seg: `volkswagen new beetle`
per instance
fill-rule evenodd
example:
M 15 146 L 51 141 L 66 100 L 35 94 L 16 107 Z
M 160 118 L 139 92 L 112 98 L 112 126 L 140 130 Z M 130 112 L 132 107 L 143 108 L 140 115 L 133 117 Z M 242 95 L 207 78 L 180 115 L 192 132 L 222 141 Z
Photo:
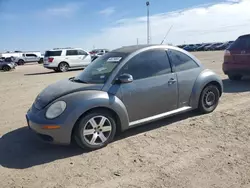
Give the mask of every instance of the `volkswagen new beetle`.
M 47 87 L 39 94 L 26 116 L 29 127 L 41 137 L 44 141 L 61 144 L 70 144 L 73 139 L 77 142 L 80 147 L 90 149 L 97 149 L 105 146 L 112 141 L 116 133 L 120 131 L 124 131 L 130 128 L 176 114 L 185 112 L 196 109 L 203 113 L 209 113 L 215 110 L 218 104 L 222 91 L 222 81 L 215 73 L 210 70 L 204 68 L 202 64 L 191 54 L 179 48 L 162 45 L 142 46 L 138 45 L 119 48 L 108 53 L 95 60 L 83 71 L 75 77 L 59 81 Z

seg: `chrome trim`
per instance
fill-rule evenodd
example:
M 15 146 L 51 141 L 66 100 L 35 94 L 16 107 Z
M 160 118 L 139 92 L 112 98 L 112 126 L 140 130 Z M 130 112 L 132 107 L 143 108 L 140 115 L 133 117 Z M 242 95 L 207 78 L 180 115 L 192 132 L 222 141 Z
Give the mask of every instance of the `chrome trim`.
M 129 126 L 132 126 L 148 122 L 159 119 L 175 114 L 186 111 L 191 110 L 192 108 L 188 106 L 187 106 L 177 109 L 164 113 L 153 116 L 138 120 L 134 121 L 129 123 Z

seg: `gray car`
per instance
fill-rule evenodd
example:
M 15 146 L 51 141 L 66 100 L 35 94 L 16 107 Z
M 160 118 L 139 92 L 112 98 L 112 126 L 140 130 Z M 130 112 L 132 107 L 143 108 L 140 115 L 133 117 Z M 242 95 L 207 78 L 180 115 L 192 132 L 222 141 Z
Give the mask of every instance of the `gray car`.
M 179 48 L 170 46 L 161 45 L 143 46 L 138 45 L 119 48 L 103 55 L 94 61 L 83 71 L 78 76 L 62 80 L 47 87 L 39 94 L 26 116 L 29 127 L 35 132 L 44 140 L 48 142 L 62 144 L 70 144 L 74 138 L 80 147 L 90 149 L 97 149 L 105 146 L 112 141 L 116 133 L 140 125 L 166 117 L 196 109 L 203 113 L 209 113 L 215 110 L 218 104 L 223 88 L 221 79 L 212 71 L 204 68 L 202 64 L 191 54 Z
M 7 71 L 11 71 L 9 70 L 15 69 L 16 65 L 10 58 L 5 58 L 7 59 L 0 59 L 0 70 Z

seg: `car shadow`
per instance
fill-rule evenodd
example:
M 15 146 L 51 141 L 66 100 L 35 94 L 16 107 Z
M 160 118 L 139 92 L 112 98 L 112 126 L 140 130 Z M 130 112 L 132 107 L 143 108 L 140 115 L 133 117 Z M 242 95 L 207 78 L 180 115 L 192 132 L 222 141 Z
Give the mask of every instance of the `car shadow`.
M 245 79 L 238 81 L 233 81 L 228 79 L 224 79 L 223 81 L 224 93 L 234 93 L 245 92 L 249 92 L 250 90 L 250 80 L 249 78 L 245 78 Z
M 67 146 L 61 146 L 44 143 L 38 139 L 36 135 L 26 127 L 24 127 L 12 131 L 3 135 L 0 139 L 0 165 L 7 168 L 18 169 L 24 169 L 52 162 L 56 160 L 62 159 L 84 154 L 88 152 L 79 148 L 74 144 Z M 172 123 L 194 116 L 199 115 L 195 112 L 190 112 L 175 116 L 152 123 L 146 124 L 129 130 L 116 136 L 114 143 L 122 139 L 133 136 L 139 133 L 147 132 L 161 127 L 170 125 Z
M 24 76 L 30 76 L 41 75 L 56 74 L 61 74 L 65 72 L 58 72 L 52 71 L 50 72 L 44 72 L 32 73 L 24 74 Z M 73 69 L 67 71 L 69 72 L 77 71 L 84 70 L 82 68 L 80 69 Z
M 68 146 L 60 146 L 49 144 L 42 142 L 37 138 L 35 134 L 30 131 L 27 127 L 23 127 L 10 132 L 4 135 L 0 139 L 0 166 L 7 167 L 5 168 L 23 169 L 38 165 L 49 163 L 56 160 L 70 157 L 82 154 L 84 151 L 74 146 L 66 147 Z

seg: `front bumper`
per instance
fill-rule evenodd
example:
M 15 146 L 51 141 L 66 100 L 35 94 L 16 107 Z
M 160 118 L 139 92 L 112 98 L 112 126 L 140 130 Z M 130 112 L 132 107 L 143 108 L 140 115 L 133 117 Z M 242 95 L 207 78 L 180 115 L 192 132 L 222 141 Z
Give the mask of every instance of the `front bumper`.
M 71 129 L 68 128 L 70 127 L 64 124 L 59 121 L 55 120 L 50 120 L 46 119 L 44 115 L 41 115 L 41 113 L 33 112 L 35 111 L 31 109 L 27 112 L 26 117 L 27 123 L 29 128 L 39 136 L 39 138 L 46 142 L 57 144 L 69 145 L 71 142 Z M 60 128 L 56 129 L 44 129 L 44 126 L 51 126 L 51 125 L 55 126 L 60 126 Z

